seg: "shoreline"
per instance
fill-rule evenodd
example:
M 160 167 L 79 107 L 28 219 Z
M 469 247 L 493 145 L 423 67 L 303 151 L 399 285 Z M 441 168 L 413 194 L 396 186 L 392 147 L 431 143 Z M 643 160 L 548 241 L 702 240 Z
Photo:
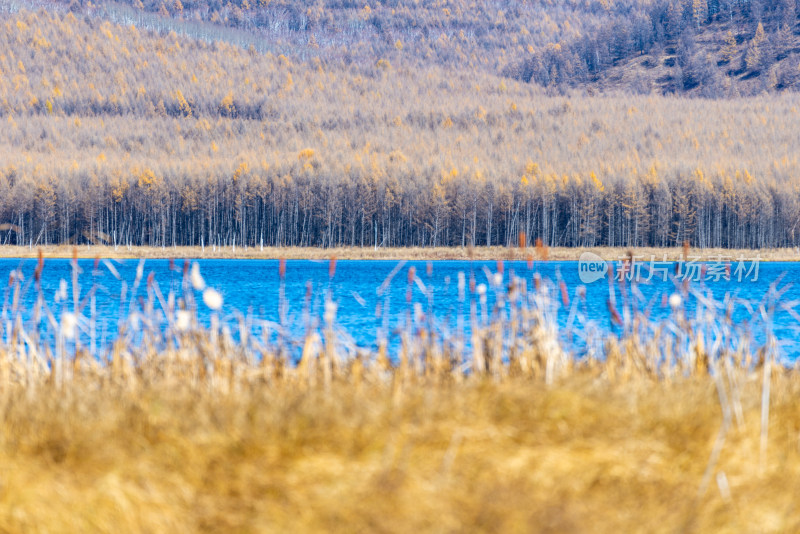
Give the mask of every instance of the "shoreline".
M 225 247 L 153 247 L 141 246 L 133 247 L 52 245 L 35 247 L 0 245 L 0 258 L 15 259 L 37 258 L 41 249 L 44 259 L 72 258 L 74 254 L 83 259 L 101 258 L 107 259 L 250 259 L 327 260 L 334 257 L 338 260 L 392 260 L 429 261 L 441 260 L 512 261 L 541 260 L 562 261 L 578 261 L 582 253 L 590 252 L 607 261 L 621 260 L 629 257 L 631 253 L 640 261 L 673 261 L 682 259 L 685 250 L 680 247 L 659 248 L 655 247 L 630 248 L 622 247 L 589 247 L 585 248 L 547 247 L 543 249 L 509 247 L 447 247 L 427 248 L 419 247 L 397 248 L 345 247 L 328 248 L 308 247 Z M 690 260 L 706 261 L 743 259 L 747 261 L 800 261 L 800 251 L 788 248 L 778 249 L 748 249 L 690 248 L 687 255 Z

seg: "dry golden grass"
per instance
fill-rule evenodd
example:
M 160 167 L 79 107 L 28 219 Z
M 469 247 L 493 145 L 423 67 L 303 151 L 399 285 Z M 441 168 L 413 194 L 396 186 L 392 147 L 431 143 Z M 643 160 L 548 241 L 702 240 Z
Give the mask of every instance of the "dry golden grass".
M 763 470 L 759 461 L 760 375 L 740 376 L 743 425 L 732 427 L 706 489 L 700 488 L 723 416 L 712 379 L 698 376 L 669 383 L 638 377 L 623 381 L 610 380 L 599 370 L 582 370 L 550 386 L 530 379 L 473 379 L 458 383 L 436 380 L 403 381 L 397 374 L 386 379 L 343 377 L 328 386 L 309 386 L 291 377 L 255 381 L 232 392 L 181 382 L 136 383 L 134 389 L 92 379 L 77 379 L 62 388 L 43 385 L 35 390 L 4 383 L 2 400 L 0 530 L 7 532 L 241 532 L 262 531 L 411 532 L 415 531 L 566 532 L 790 532 L 800 527 L 800 510 L 792 503 L 800 485 L 800 414 L 795 407 L 800 385 L 796 373 L 774 375 L 768 446 Z
M 531 247 L 524 249 L 504 247 L 396 247 L 389 248 L 355 247 L 246 247 L 158 247 L 136 246 L 129 247 L 56 245 L 33 247 L 2 245 L 0 249 L 0 258 L 36 258 L 40 249 L 45 258 L 72 258 L 76 250 L 79 258 L 148 259 L 183 259 L 187 258 L 220 259 L 328 259 L 332 257 L 343 260 L 497 260 L 540 260 L 544 257 L 549 260 L 559 261 L 578 260 L 583 252 L 592 252 L 608 262 L 629 258 L 632 253 L 637 260 L 647 261 L 678 260 L 683 258 L 684 250 L 679 247 L 547 247 L 545 251 Z M 800 261 L 800 251 L 790 248 L 752 249 L 690 248 L 687 257 L 707 261 L 743 258 L 747 261 L 758 258 L 762 261 Z
M 199 271 L 186 265 L 184 292 L 163 298 L 153 280 L 139 273 L 132 287 L 147 283 L 147 301 L 132 298 L 118 339 L 94 358 L 76 336 L 75 324 L 95 329 L 95 316 L 81 308 L 75 268 L 73 307 L 61 300 L 47 306 L 40 290 L 33 317 L 48 317 L 48 326 L 24 319 L 16 303 L 26 284 L 37 284 L 45 263 L 42 259 L 32 278 L 12 277 L 10 307 L 4 307 L 0 339 L 0 532 L 590 532 L 791 532 L 800 528 L 800 512 L 793 499 L 800 487 L 800 370 L 777 366 L 774 338 L 759 347 L 740 343 L 748 335 L 713 306 L 690 316 L 679 301 L 667 328 L 632 329 L 643 317 L 630 302 L 622 301 L 621 339 L 609 335 L 599 358 L 573 359 L 560 343 L 554 317 L 558 287 L 537 277 L 529 293 L 522 278 L 492 286 L 497 300 L 507 299 L 509 314 L 471 315 L 471 350 L 466 352 L 458 337 L 423 322 L 407 323 L 398 349 L 353 352 L 335 334 L 335 306 L 326 298 L 324 326 L 310 326 L 302 339 L 255 339 L 245 328 L 236 339 L 213 318 L 211 328 L 199 325 L 195 300 L 205 284 Z M 485 306 L 486 287 L 476 297 Z

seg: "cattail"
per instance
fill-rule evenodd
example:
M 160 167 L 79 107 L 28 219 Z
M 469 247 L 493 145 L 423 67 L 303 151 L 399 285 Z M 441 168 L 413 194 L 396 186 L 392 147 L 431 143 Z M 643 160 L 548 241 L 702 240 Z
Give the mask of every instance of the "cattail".
M 518 237 L 518 244 L 519 248 L 525 248 L 526 246 L 526 234 L 523 232 L 519 232 Z
M 426 264 L 426 275 L 429 277 L 431 277 L 433 273 L 433 265 L 431 261 L 428 261 Z
M 280 258 L 279 261 L 279 276 L 281 280 L 284 280 L 286 269 L 286 262 L 285 258 Z
M 42 271 L 44 266 L 43 253 L 41 247 L 38 251 L 38 260 L 34 275 L 35 281 L 38 285 L 40 283 Z
M 504 263 L 502 260 L 498 260 L 497 263 L 497 269 L 498 273 L 502 276 L 504 272 Z
M 565 308 L 569 306 L 569 298 L 567 288 L 565 283 L 564 280 L 560 280 L 559 285 L 561 294 L 562 302 Z
M 413 283 L 416 274 L 416 270 L 414 266 L 411 266 L 408 271 L 408 276 L 407 280 L 409 285 Z
M 332 279 L 334 278 L 336 269 L 336 262 L 337 260 L 335 255 L 331 256 L 329 264 L 329 278 Z
M 619 314 L 612 303 L 611 299 L 607 299 L 607 306 L 611 316 L 612 323 L 621 326 L 622 322 L 621 318 Z

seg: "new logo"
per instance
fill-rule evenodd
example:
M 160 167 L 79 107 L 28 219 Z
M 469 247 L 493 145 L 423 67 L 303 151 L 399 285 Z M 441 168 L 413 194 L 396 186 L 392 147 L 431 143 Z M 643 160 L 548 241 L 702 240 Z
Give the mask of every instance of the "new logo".
M 585 252 L 580 255 L 578 266 L 579 268 L 579 277 L 582 283 L 589 284 L 594 282 L 604 277 L 608 271 L 608 263 L 596 254 L 589 252 Z

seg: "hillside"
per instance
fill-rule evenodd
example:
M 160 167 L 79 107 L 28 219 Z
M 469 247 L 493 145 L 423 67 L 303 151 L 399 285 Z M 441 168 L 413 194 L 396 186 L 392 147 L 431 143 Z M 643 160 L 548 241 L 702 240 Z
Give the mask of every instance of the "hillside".
M 0 16 L 0 157 L 0 243 L 26 244 L 103 242 L 160 246 L 215 244 L 417 246 L 516 244 L 520 233 L 550 245 L 573 246 L 691 245 L 726 247 L 797 246 L 800 196 L 794 178 L 800 170 L 794 131 L 800 99 L 792 93 L 747 99 L 707 101 L 655 96 L 553 96 L 539 87 L 487 73 L 432 65 L 414 68 L 382 59 L 372 64 L 329 64 L 317 58 L 303 61 L 232 45 L 116 24 L 63 11 L 12 12 Z
M 245 31 L 258 38 L 252 44 L 260 51 L 291 55 L 299 59 L 318 58 L 328 64 L 372 64 L 380 58 L 408 66 L 430 65 L 495 73 L 534 50 L 546 47 L 548 43 L 571 41 L 602 26 L 622 21 L 625 10 L 606 10 L 595 0 L 482 1 L 446 0 L 431 2 L 392 1 L 388 2 L 255 0 L 216 1 L 134 0 L 87 2 L 76 0 L 56 0 L 55 5 L 68 6 L 75 14 L 92 13 L 118 21 L 129 19 L 155 26 L 168 23 L 184 27 L 206 23 L 208 28 Z
M 674 93 L 708 97 L 727 97 L 797 89 L 800 78 L 800 26 L 798 22 L 799 5 L 793 0 L 774 2 L 750 1 L 746 2 L 697 0 L 691 1 L 659 0 L 634 6 L 628 18 L 604 23 L 595 33 L 582 35 L 574 40 L 555 43 L 532 52 L 531 56 L 505 68 L 504 74 L 548 86 L 586 87 L 592 90 L 621 90 L 638 93 Z
M 462 71 L 498 74 L 556 89 L 583 88 L 593 92 L 676 93 L 707 97 L 724 97 L 796 89 L 800 76 L 799 9 L 797 0 L 597 0 L 485 2 L 467 2 L 463 0 L 366 2 L 241 0 L 231 2 L 179 0 L 124 0 L 120 3 L 104 1 L 56 0 L 49 5 L 59 5 L 78 14 L 88 13 L 118 22 L 136 21 L 139 26 L 188 32 L 195 37 L 223 39 L 248 47 L 298 60 L 319 59 L 327 65 L 371 65 L 380 59 L 413 68 L 433 65 Z

